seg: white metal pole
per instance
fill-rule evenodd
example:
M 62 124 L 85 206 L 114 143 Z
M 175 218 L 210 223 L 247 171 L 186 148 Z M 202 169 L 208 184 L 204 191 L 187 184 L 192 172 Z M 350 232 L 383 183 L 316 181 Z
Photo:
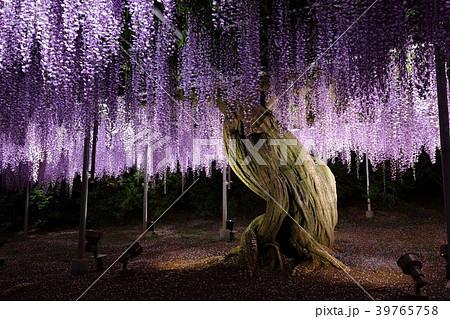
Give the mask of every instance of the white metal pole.
M 79 235 L 77 258 L 72 260 L 71 273 L 73 275 L 81 275 L 87 273 L 88 269 L 88 261 L 85 257 L 85 245 L 86 223 L 87 212 L 88 194 L 89 175 L 88 174 L 90 142 L 90 128 L 87 128 L 84 143 L 83 161 L 82 182 L 82 187 L 80 207 Z
M 147 224 L 148 206 L 148 145 L 149 144 L 145 145 L 144 158 L 143 169 L 144 167 L 144 183 L 143 202 L 143 232 L 145 232 L 147 228 Z
M 367 188 L 367 197 L 368 211 L 371 211 L 370 191 L 370 185 L 369 172 L 368 157 L 366 153 L 366 170 Z
M 90 134 L 90 128 L 86 129 L 86 134 L 84 142 L 84 152 L 82 178 L 82 190 L 80 208 L 79 238 L 77 259 L 84 259 L 85 254 L 85 243 L 86 221 L 87 216 L 88 194 L 88 189 L 89 179 L 88 170 L 89 164 Z
M 368 218 L 372 218 L 374 215 L 372 210 L 371 209 L 370 189 L 369 168 L 368 155 L 367 156 L 367 152 L 365 157 L 366 167 L 366 171 L 367 189 L 367 201 L 368 209 L 366 212 L 366 217 Z
M 439 48 L 436 48 L 435 59 L 436 68 L 437 90 L 438 102 L 439 124 L 440 131 L 441 151 L 442 174 L 444 195 L 444 205 L 446 218 L 447 238 L 447 256 L 446 277 L 450 280 L 450 268 L 449 264 L 450 252 L 450 145 L 449 110 L 448 112 L 449 106 L 447 92 L 446 69 L 445 61 L 441 53 Z M 449 280 L 446 287 L 448 296 L 450 294 L 450 282 Z M 447 74 L 450 82 L 450 71 L 447 69 Z
M 222 173 L 223 179 L 223 195 L 222 208 L 223 206 L 222 215 L 222 229 L 226 229 L 227 213 L 227 184 L 228 186 L 227 177 L 227 165 L 228 164 L 224 163 L 223 168 L 223 175 Z
M 231 167 L 232 166 L 228 165 L 228 176 L 227 180 L 228 184 L 228 190 L 232 189 L 231 188 L 231 182 L 232 184 L 231 177 Z
M 167 193 L 167 167 L 165 167 L 164 176 L 164 182 L 163 180 L 164 186 L 164 195 L 168 194 Z

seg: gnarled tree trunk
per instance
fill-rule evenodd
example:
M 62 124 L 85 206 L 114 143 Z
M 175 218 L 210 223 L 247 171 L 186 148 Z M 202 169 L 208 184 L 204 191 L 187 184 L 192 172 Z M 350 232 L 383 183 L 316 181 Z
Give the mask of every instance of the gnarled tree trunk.
M 293 272 L 307 273 L 321 264 L 328 264 L 345 269 L 344 265 L 331 256 L 334 242 L 334 229 L 337 222 L 337 200 L 335 180 L 329 168 L 321 160 L 310 155 L 291 132 L 281 132 L 276 120 L 269 110 L 261 116 L 265 109 L 261 109 L 252 116 L 258 121 L 252 126 L 252 131 L 249 136 L 244 134 L 244 122 L 238 118 L 224 124 L 224 138 L 227 156 L 233 170 L 242 181 L 253 191 L 267 201 L 266 212 L 258 217 L 250 224 L 242 235 L 240 245 L 237 251 L 245 267 L 245 272 L 251 276 L 258 263 L 262 263 L 273 268 L 283 268 L 281 254 L 285 254 L 296 258 L 300 263 Z M 262 144 L 258 151 L 259 163 L 249 152 L 248 141 L 257 148 Z M 250 155 L 251 161 L 246 157 Z

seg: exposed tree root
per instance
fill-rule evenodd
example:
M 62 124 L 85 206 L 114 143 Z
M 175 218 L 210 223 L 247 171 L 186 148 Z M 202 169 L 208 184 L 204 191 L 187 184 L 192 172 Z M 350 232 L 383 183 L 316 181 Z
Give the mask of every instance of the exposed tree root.
M 306 275 L 316 270 L 320 265 L 319 261 L 317 259 L 313 259 L 308 261 L 307 261 L 300 264 L 296 266 L 292 272 L 292 275 L 295 276 L 299 276 Z
M 283 272 L 283 263 L 281 257 L 280 249 L 278 243 L 274 242 L 275 243 L 270 243 L 266 244 L 263 248 L 264 253 L 263 256 L 263 264 L 264 262 L 268 264 L 270 269 L 273 270 L 278 269 Z M 264 261 L 264 257 L 265 258 L 269 259 L 266 261 Z

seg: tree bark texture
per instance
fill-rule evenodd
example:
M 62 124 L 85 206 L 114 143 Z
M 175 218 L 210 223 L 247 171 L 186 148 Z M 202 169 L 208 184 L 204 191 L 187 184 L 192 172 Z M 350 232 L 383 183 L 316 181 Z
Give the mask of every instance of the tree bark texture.
M 310 155 L 291 132 L 281 130 L 275 118 L 271 112 L 261 108 L 252 117 L 258 119 L 251 129 L 251 133 L 245 134 L 243 121 L 237 116 L 231 121 L 224 121 L 224 139 L 228 160 L 234 172 L 248 187 L 267 202 L 266 212 L 253 220 L 241 236 L 240 246 L 235 250 L 244 266 L 244 274 L 251 276 L 259 264 L 275 269 L 283 269 L 281 254 L 293 257 L 299 262 L 293 273 L 308 273 L 321 264 L 330 265 L 346 270 L 344 265 L 332 256 L 332 250 L 334 243 L 334 231 L 337 221 L 337 203 L 336 184 L 333 174 L 323 161 Z M 254 147 L 259 146 L 258 153 L 261 157 L 258 161 L 250 155 L 248 145 L 249 141 Z M 292 145 L 294 140 L 297 145 Z

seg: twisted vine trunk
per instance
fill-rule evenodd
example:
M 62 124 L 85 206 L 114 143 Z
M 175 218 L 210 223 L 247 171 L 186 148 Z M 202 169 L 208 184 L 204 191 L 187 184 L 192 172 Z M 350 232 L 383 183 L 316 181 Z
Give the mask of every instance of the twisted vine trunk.
M 232 121 L 224 124 L 224 138 L 227 156 L 233 170 L 240 179 L 253 191 L 267 202 L 266 212 L 253 220 L 242 235 L 240 245 L 236 250 L 245 266 L 245 272 L 251 276 L 257 265 L 262 263 L 271 267 L 283 269 L 281 254 L 285 254 L 295 258 L 300 264 L 293 271 L 299 273 L 308 273 L 321 264 L 329 264 L 341 268 L 346 267 L 331 256 L 334 242 L 334 229 L 337 222 L 337 200 L 335 180 L 329 168 L 321 160 L 310 155 L 291 132 L 281 132 L 277 122 L 270 111 L 263 114 L 264 108 L 255 114 L 254 118 L 261 117 L 253 127 L 250 136 L 245 136 L 243 122 L 237 118 Z M 257 160 L 249 154 L 248 140 L 257 149 L 260 156 Z M 251 161 L 246 157 L 250 155 Z

